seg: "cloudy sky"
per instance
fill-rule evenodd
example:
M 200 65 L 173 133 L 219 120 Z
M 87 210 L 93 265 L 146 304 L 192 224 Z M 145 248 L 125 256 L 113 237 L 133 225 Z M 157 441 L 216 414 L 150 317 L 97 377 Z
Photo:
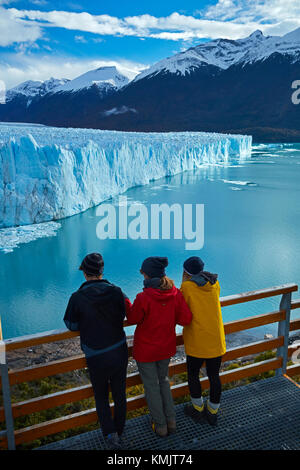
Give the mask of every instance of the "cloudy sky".
M 130 77 L 157 61 L 201 42 L 220 37 L 234 39 L 245 37 L 258 29 L 269 35 L 281 35 L 300 27 L 300 0 L 294 0 L 152 0 L 147 2 L 139 0 L 117 0 L 113 1 L 87 0 L 62 1 L 58 0 L 0 0 L 0 79 L 6 83 L 7 89 L 26 80 L 45 80 L 52 76 L 58 78 L 73 78 L 84 72 L 103 65 L 118 65 L 121 71 Z

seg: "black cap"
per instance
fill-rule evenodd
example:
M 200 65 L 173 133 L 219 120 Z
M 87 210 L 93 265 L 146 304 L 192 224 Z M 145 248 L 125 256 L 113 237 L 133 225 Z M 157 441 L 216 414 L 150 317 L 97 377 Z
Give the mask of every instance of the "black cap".
M 183 267 L 186 272 L 191 275 L 195 275 L 198 274 L 203 271 L 204 266 L 204 262 L 202 261 L 200 257 L 199 257 L 194 256 L 189 258 L 184 262 Z
M 91 253 L 86 256 L 83 260 L 78 270 L 82 270 L 86 275 L 91 276 L 98 276 L 103 273 L 104 263 L 103 259 L 100 253 Z
M 161 278 L 165 276 L 166 275 L 165 271 L 165 267 L 169 266 L 168 265 L 168 258 L 164 257 L 147 257 L 143 262 L 141 267 L 141 271 L 143 272 L 151 278 Z

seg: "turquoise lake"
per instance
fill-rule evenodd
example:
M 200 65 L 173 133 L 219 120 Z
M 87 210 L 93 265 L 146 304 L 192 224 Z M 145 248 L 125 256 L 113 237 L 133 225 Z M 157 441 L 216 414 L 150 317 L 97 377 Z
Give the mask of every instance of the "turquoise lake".
M 241 164 L 210 166 L 155 181 L 149 185 L 130 189 L 125 194 L 129 204 L 136 200 L 148 206 L 154 203 L 204 204 L 205 237 L 203 249 L 196 251 L 185 251 L 185 240 L 99 240 L 96 235 L 96 227 L 99 219 L 95 207 L 81 214 L 59 221 L 60 226 L 55 235 L 21 244 L 10 252 L 0 252 L 0 309 L 4 338 L 30 334 L 64 327 L 63 316 L 70 295 L 85 280 L 78 268 L 82 259 L 88 252 L 97 251 L 103 255 L 105 264 L 105 278 L 119 285 L 132 301 L 142 288 L 142 278 L 139 271 L 143 259 L 149 256 L 167 256 L 169 260 L 168 275 L 180 286 L 183 262 L 188 256 L 199 255 L 205 262 L 205 269 L 218 273 L 222 296 L 293 282 L 300 283 L 300 144 L 254 145 L 251 159 Z M 223 318 L 225 322 L 278 309 L 279 296 L 268 300 L 254 302 L 223 308 Z M 276 331 L 273 324 L 256 331 L 258 338 L 265 332 L 272 333 Z M 299 317 L 299 313 L 295 311 L 292 316 Z M 110 201 L 117 204 L 118 197 Z

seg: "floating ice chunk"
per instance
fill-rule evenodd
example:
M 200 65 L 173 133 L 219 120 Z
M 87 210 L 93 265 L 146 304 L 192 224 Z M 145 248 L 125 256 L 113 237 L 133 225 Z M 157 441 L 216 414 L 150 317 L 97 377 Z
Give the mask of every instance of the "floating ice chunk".
M 224 182 L 224 183 L 237 185 L 242 186 L 257 186 L 257 184 L 252 182 L 244 181 L 235 181 L 223 179 L 222 181 Z
M 7 253 L 11 252 L 21 244 L 30 242 L 35 240 L 39 238 L 55 236 L 61 225 L 56 222 L 47 222 L 45 223 L 15 227 L 0 229 L 0 251 Z

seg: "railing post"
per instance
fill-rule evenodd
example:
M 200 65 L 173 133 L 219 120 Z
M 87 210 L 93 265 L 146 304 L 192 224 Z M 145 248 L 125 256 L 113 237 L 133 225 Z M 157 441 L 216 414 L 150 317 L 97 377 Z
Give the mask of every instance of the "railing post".
M 287 372 L 286 371 L 288 358 L 288 342 L 289 338 L 290 320 L 291 302 L 292 294 L 291 292 L 283 294 L 281 299 L 280 306 L 280 310 L 285 310 L 286 313 L 285 320 L 280 321 L 278 325 L 278 336 L 284 336 L 284 343 L 277 351 L 277 356 L 282 358 L 282 367 L 276 370 L 276 376 L 279 376 Z
M 2 338 L 1 321 L 0 317 L 0 365 L 2 388 L 3 405 L 5 416 L 6 430 L 0 434 L 5 434 L 7 439 L 8 445 L 8 450 L 15 450 L 15 446 L 14 425 L 12 409 L 10 390 L 10 386 L 8 372 L 8 366 L 6 362 L 6 358 L 5 343 Z

